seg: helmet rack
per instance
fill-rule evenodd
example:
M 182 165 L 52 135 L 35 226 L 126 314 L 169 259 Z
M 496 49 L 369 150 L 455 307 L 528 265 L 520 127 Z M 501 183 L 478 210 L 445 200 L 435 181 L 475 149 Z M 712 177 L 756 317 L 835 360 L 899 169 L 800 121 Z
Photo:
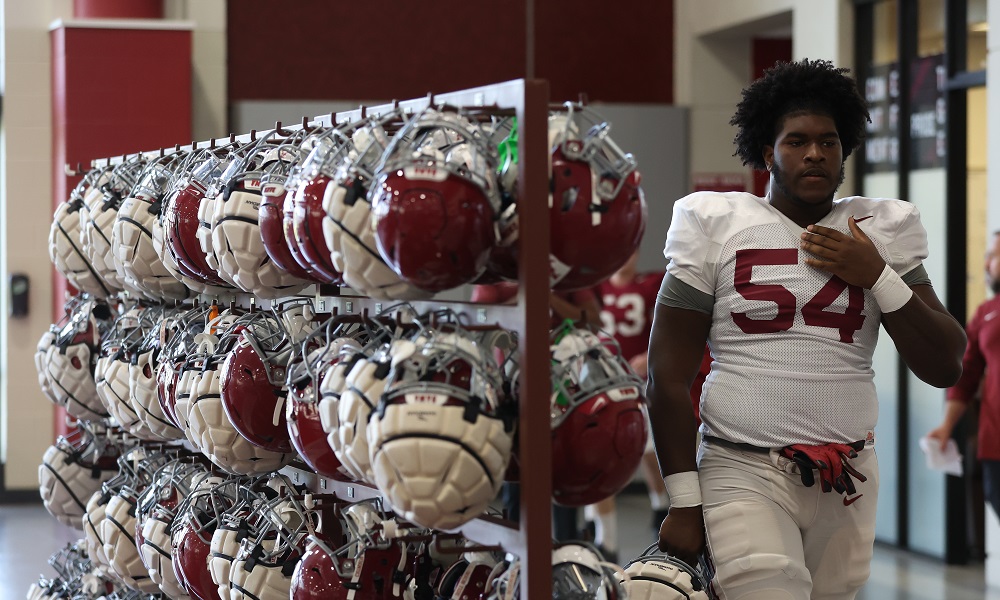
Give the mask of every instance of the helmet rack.
M 520 523 L 484 514 L 459 528 L 465 537 L 486 546 L 499 546 L 519 556 L 521 563 L 521 598 L 544 598 L 552 595 L 551 480 L 551 450 L 548 400 L 551 389 L 549 366 L 549 245 L 547 120 L 549 104 L 548 81 L 520 79 L 469 89 L 411 99 L 308 118 L 293 126 L 276 121 L 274 129 L 227 135 L 189 144 L 91 160 L 90 168 L 110 167 L 140 156 L 150 160 L 200 148 L 215 148 L 218 144 L 251 143 L 267 135 L 287 137 L 301 130 L 335 125 L 400 110 L 409 115 L 432 105 L 459 108 L 479 117 L 516 115 L 519 125 L 519 216 L 520 288 L 515 305 L 500 305 L 428 300 L 408 302 L 419 314 L 445 308 L 465 316 L 469 325 L 502 327 L 517 332 L 522 362 L 519 377 L 519 456 L 532 458 L 520 465 Z M 312 297 L 315 313 L 380 315 L 396 302 L 342 294 L 338 286 L 316 285 L 295 298 Z M 304 484 L 316 493 L 332 494 L 349 503 L 382 496 L 379 490 L 364 483 L 341 481 L 318 476 L 298 462 L 282 470 L 295 484 Z M 197 302 L 265 309 L 291 298 L 272 300 L 253 298 L 248 293 L 198 297 Z M 67 176 L 83 174 L 82 164 L 64 166 Z

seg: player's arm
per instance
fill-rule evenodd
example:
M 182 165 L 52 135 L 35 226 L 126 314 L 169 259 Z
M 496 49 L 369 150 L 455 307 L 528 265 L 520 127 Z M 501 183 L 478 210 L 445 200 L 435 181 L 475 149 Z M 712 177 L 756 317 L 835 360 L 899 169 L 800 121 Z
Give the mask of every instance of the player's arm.
M 591 325 L 596 327 L 600 325 L 600 306 L 595 295 L 587 289 L 574 293 L 572 302 L 551 291 L 550 293 L 550 306 L 554 314 L 560 319 L 568 319 L 581 322 L 586 325 Z
M 646 390 L 655 449 L 661 472 L 668 484 L 670 476 L 679 474 L 682 479 L 693 480 L 697 490 L 697 467 L 696 463 L 697 425 L 690 397 L 690 388 L 698 373 L 711 324 L 711 315 L 704 312 L 667 306 L 658 302 L 655 308 L 649 347 L 648 381 Z M 678 490 L 668 485 L 672 505 L 668 516 L 661 525 L 659 547 L 694 565 L 705 544 L 704 529 L 699 490 L 696 504 L 680 501 Z
M 882 321 L 904 362 L 920 379 L 931 385 L 944 388 L 953 385 L 961 374 L 966 338 L 964 329 L 939 301 L 930 285 L 908 285 L 883 260 L 872 242 L 851 216 L 848 220 L 849 235 L 833 229 L 811 224 L 802 235 L 802 248 L 814 256 L 805 260 L 809 265 L 837 276 L 845 282 L 871 290 L 882 311 Z
M 954 385 L 962 374 L 962 359 L 966 343 L 965 330 L 940 302 L 931 286 L 927 285 L 909 286 L 912 295 L 900 309 L 882 313 L 883 325 L 894 341 L 897 350 L 910 370 L 926 383 L 942 388 Z

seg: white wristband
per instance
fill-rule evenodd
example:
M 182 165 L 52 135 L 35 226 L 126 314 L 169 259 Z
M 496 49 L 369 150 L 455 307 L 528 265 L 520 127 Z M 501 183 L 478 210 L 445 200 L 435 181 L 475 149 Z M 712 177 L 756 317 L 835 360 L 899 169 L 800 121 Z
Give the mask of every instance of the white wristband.
M 880 276 L 871 289 L 877 303 L 883 313 L 889 313 L 900 309 L 909 301 L 913 294 L 912 290 L 908 287 L 898 274 L 887 264 L 886 264 Z
M 665 487 L 670 499 L 670 508 L 683 508 L 699 506 L 702 504 L 698 472 L 696 471 L 688 471 L 665 476 L 664 481 Z

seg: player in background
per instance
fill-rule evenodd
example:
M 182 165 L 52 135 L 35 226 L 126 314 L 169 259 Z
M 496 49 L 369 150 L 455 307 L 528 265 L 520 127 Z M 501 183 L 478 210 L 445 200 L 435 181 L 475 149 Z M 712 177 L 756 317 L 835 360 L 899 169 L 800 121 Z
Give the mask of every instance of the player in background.
M 867 105 L 847 71 L 821 60 L 778 64 L 745 88 L 731 123 L 736 126 L 736 153 L 748 167 L 770 171 L 770 192 L 763 198 L 747 193 L 698 192 L 676 202 L 666 241 L 667 270 L 655 310 L 649 350 L 648 398 L 656 453 L 672 505 L 658 535 L 660 548 L 693 565 L 707 546 L 716 568 L 713 586 L 722 598 L 745 600 L 851 600 L 869 577 L 879 480 L 873 438 L 878 410 L 871 361 L 881 325 L 885 327 L 907 367 L 923 381 L 943 389 L 958 381 L 966 341 L 963 329 L 938 300 L 922 262 L 928 254 L 926 234 L 915 206 L 899 200 L 856 197 L 833 200 L 844 175 L 844 160 L 862 143 L 869 117 Z M 696 454 L 697 428 L 688 391 L 701 363 L 706 340 L 714 357 L 701 399 L 701 443 Z
M 951 436 L 954 428 L 965 412 L 969 404 L 981 390 L 981 402 L 978 431 L 977 457 L 982 468 L 983 493 L 996 515 L 1000 519 L 1000 346 L 997 342 L 1000 338 L 1000 311 L 1000 231 L 993 233 L 990 247 L 986 255 L 986 278 L 994 296 L 981 304 L 966 327 L 968 343 L 963 360 L 963 373 L 957 384 L 948 390 L 945 414 L 940 425 L 928 433 L 928 437 L 937 440 L 943 450 Z

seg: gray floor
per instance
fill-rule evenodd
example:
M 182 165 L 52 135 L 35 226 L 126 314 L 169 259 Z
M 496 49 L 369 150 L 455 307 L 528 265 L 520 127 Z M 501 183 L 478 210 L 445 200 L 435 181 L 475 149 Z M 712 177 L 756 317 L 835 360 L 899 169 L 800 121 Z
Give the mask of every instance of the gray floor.
M 1000 600 L 1000 589 L 985 590 L 983 565 L 960 567 L 947 566 L 936 561 L 879 546 L 876 550 L 870 581 L 857 600 Z M 54 574 L 46 562 L 49 556 L 69 542 L 79 538 L 81 533 L 58 524 L 40 505 L 26 506 L 0 506 L 0 600 L 18 600 L 24 598 L 30 584 L 37 581 L 40 574 L 50 577 Z M 618 508 L 621 546 L 619 555 L 624 559 L 638 555 L 651 541 L 650 518 L 647 498 L 640 494 L 630 494 L 619 497 Z

